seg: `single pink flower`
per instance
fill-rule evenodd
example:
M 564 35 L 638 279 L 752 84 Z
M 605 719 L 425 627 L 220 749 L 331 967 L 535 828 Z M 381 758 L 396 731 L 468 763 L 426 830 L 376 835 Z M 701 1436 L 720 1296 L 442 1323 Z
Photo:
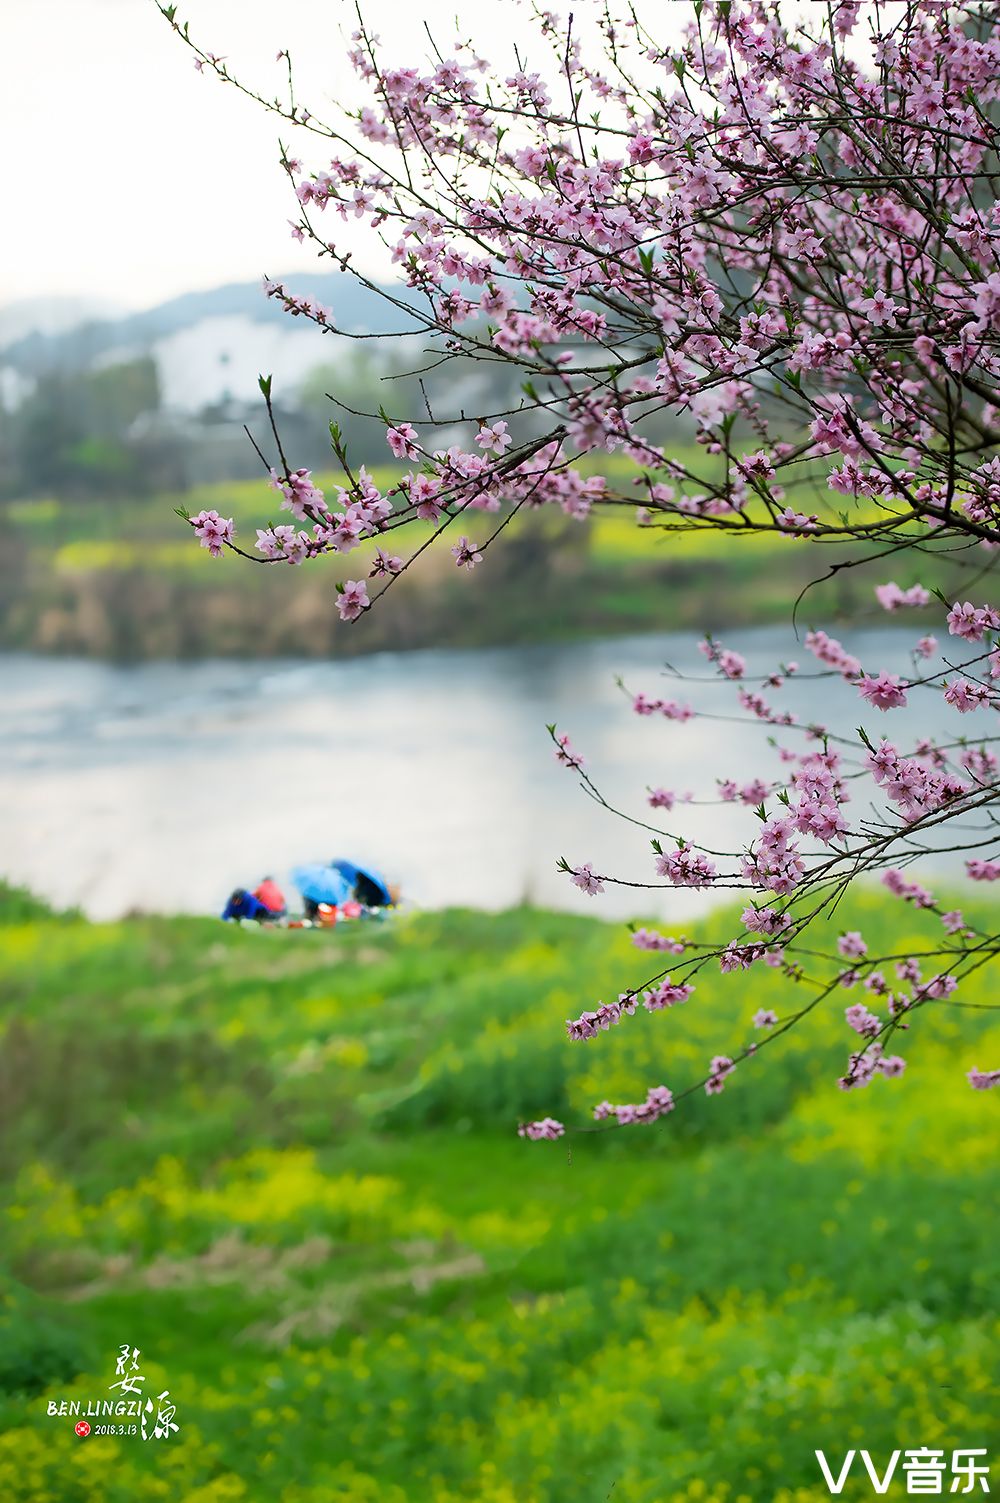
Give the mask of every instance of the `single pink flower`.
M 348 580 L 345 584 L 337 599 L 337 606 L 341 619 L 345 621 L 355 621 L 370 605 L 365 581 Z

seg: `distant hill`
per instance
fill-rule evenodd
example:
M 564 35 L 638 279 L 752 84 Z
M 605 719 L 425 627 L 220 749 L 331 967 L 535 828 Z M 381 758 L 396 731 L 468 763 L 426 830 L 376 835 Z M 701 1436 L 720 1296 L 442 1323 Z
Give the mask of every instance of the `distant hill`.
M 181 295 L 141 312 L 111 316 L 78 299 L 33 300 L 0 308 L 0 361 L 30 375 L 59 366 L 63 368 L 86 367 L 117 347 L 148 348 L 157 341 L 214 317 L 243 317 L 255 323 L 288 323 L 289 319 L 278 303 L 264 295 L 260 282 L 241 282 Z M 294 293 L 314 296 L 332 309 L 336 326 L 351 331 L 387 332 L 400 326 L 405 316 L 345 273 L 294 274 L 282 279 Z M 398 284 L 385 290 L 416 307 L 416 294 Z
M 249 399 L 255 395 L 257 372 L 268 369 L 282 385 L 297 383 L 310 370 L 333 357 L 333 351 L 324 349 L 322 332 L 308 320 L 291 318 L 276 301 L 266 297 L 259 282 L 243 282 L 187 293 L 140 312 L 122 314 L 72 299 L 37 300 L 0 309 L 0 368 L 11 391 L 55 370 L 68 374 L 151 354 L 158 366 L 165 406 L 178 411 L 197 411 L 212 402 Z M 331 272 L 293 275 L 280 279 L 296 294 L 313 296 L 332 309 L 335 326 L 350 332 L 386 333 L 406 327 L 407 317 L 349 275 Z M 416 295 L 397 284 L 387 291 L 416 307 Z
M 56 297 L 22 299 L 0 307 L 0 352 L 37 334 L 56 336 L 95 320 L 111 320 L 122 316 L 122 309 L 106 302 L 81 297 L 55 296 Z

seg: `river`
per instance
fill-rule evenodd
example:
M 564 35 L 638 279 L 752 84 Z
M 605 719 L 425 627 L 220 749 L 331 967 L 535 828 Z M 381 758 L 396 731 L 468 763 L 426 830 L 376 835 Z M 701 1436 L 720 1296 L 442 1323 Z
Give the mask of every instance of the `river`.
M 522 901 L 609 916 L 648 914 L 678 920 L 705 906 L 704 894 L 616 889 L 590 900 L 555 869 L 558 856 L 624 877 L 655 881 L 648 835 L 599 808 L 554 759 L 546 722 L 568 732 L 606 796 L 640 817 L 658 817 L 644 807 L 645 787 L 662 784 L 700 799 L 714 797 L 716 777 L 744 779 L 777 765 L 763 728 L 697 718 L 683 725 L 634 715 L 615 682 L 688 701 L 700 710 L 726 714 L 735 704 L 731 686 L 716 681 L 672 686 L 660 676 L 664 659 L 703 677 L 707 668 L 690 634 L 494 650 L 390 653 L 332 663 L 216 661 L 122 667 L 84 660 L 15 655 L 0 656 L 0 872 L 58 905 L 78 905 L 98 919 L 134 910 L 216 913 L 231 889 L 305 861 L 345 856 L 383 871 L 415 906 L 472 905 L 496 910 Z M 843 728 L 942 730 L 947 712 L 938 695 L 926 695 L 923 708 L 883 717 L 841 681 L 804 680 L 769 696 L 807 721 L 822 718 Z M 718 848 L 751 838 L 757 822 L 751 810 L 725 803 L 667 815 L 664 822 Z M 843 638 L 869 668 L 903 668 L 917 630 L 887 627 Z M 815 667 L 789 630 L 770 628 L 741 633 L 735 642 L 758 674 L 790 656 Z

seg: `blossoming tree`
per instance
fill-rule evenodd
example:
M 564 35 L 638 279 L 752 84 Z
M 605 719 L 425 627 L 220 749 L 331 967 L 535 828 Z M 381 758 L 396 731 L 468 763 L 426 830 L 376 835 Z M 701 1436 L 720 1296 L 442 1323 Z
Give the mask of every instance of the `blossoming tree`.
M 1000 323 L 1000 40 L 996 7 L 939 3 L 806 5 L 787 20 L 778 5 L 692 0 L 680 42 L 658 41 L 637 9 L 587 4 L 584 24 L 532 9 L 510 66 L 495 68 L 464 40 L 423 67 L 399 65 L 361 22 L 349 54 L 369 102 L 328 123 L 296 103 L 289 59 L 287 96 L 267 100 L 196 43 L 173 5 L 159 7 L 194 53 L 196 63 L 307 133 L 319 159 L 305 164 L 282 151 L 297 203 L 293 232 L 346 273 L 367 280 L 336 241 L 337 222 L 358 218 L 388 245 L 408 291 L 396 300 L 437 360 L 498 363 L 517 374 L 518 401 L 465 424 L 466 441 L 438 446 L 439 413 L 384 413 L 387 447 L 407 472 L 382 491 L 330 430 L 343 481 L 331 498 L 285 456 L 272 414 L 273 482 L 291 519 L 242 548 L 231 521 L 206 511 L 188 519 L 203 546 L 273 565 L 306 563 L 375 540 L 362 576 L 339 588 L 339 614 L 349 622 L 366 613 L 428 547 L 449 546 L 457 567 L 476 568 L 519 511 L 553 506 L 579 519 L 599 508 L 626 508 L 650 539 L 698 529 L 743 538 L 769 532 L 817 553 L 817 572 L 918 556 L 928 584 L 876 583 L 877 602 L 889 613 L 940 603 L 942 641 L 922 630 L 903 673 L 860 660 L 821 628 L 803 636 L 813 675 L 846 681 L 871 729 L 802 722 L 794 711 L 798 664 L 784 663 L 751 680 L 744 655 L 710 638 L 703 645 L 710 672 L 732 686 L 740 716 L 771 728 L 778 767 L 722 780 L 716 796 L 746 806 L 746 838 L 739 850 L 710 850 L 685 835 L 682 799 L 670 788 L 648 791 L 651 858 L 639 880 L 563 862 L 569 880 L 596 897 L 612 883 L 743 892 L 741 910 L 715 942 L 695 943 L 643 929 L 633 936 L 652 970 L 642 983 L 568 1021 L 569 1038 L 589 1041 L 643 1007 L 653 1013 L 686 1002 L 706 966 L 737 973 L 761 964 L 807 987 L 792 1012 L 757 1011 L 752 1039 L 710 1059 L 700 1080 L 651 1085 L 643 1102 L 594 1107 L 599 1123 L 654 1122 L 690 1091 L 720 1092 L 739 1063 L 846 990 L 844 1090 L 902 1073 L 898 1042 L 916 1011 L 954 1003 L 963 979 L 1000 952 L 1000 938 L 943 907 L 906 869 L 928 851 L 961 850 L 970 879 L 1000 879 L 996 721 L 1000 705 L 1000 610 L 984 597 L 1000 539 L 1000 416 L 996 404 Z M 861 932 L 843 932 L 824 970 L 803 937 L 855 881 L 873 875 L 926 915 L 927 943 L 919 954 L 873 954 Z M 892 712 L 918 697 L 940 700 L 947 734 L 905 741 L 892 730 Z M 659 437 L 665 417 L 694 422 L 705 464 L 682 464 Z M 634 713 L 680 723 L 696 713 L 684 700 L 634 690 Z M 329 310 L 271 281 L 265 290 L 294 314 L 332 329 Z M 594 798 L 606 802 L 566 735 L 551 729 L 557 758 Z M 968 568 L 968 599 L 947 598 L 939 589 L 943 566 Z M 564 1125 L 547 1117 L 521 1127 L 526 1137 L 559 1137 Z M 1000 1070 L 970 1068 L 975 1089 L 1000 1083 Z M 604 475 L 594 455 L 620 454 Z

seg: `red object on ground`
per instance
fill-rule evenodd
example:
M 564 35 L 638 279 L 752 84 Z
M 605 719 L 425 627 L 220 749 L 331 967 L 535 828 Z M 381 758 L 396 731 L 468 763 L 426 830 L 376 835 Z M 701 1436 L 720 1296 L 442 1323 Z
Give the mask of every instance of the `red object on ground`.
M 275 882 L 269 878 L 265 878 L 256 888 L 253 895 L 272 913 L 282 913 L 286 907 L 286 902 L 283 894 Z
M 348 919 L 355 919 L 359 917 L 362 911 L 362 905 L 354 900 L 347 900 L 341 906 L 341 912 L 344 917 Z

